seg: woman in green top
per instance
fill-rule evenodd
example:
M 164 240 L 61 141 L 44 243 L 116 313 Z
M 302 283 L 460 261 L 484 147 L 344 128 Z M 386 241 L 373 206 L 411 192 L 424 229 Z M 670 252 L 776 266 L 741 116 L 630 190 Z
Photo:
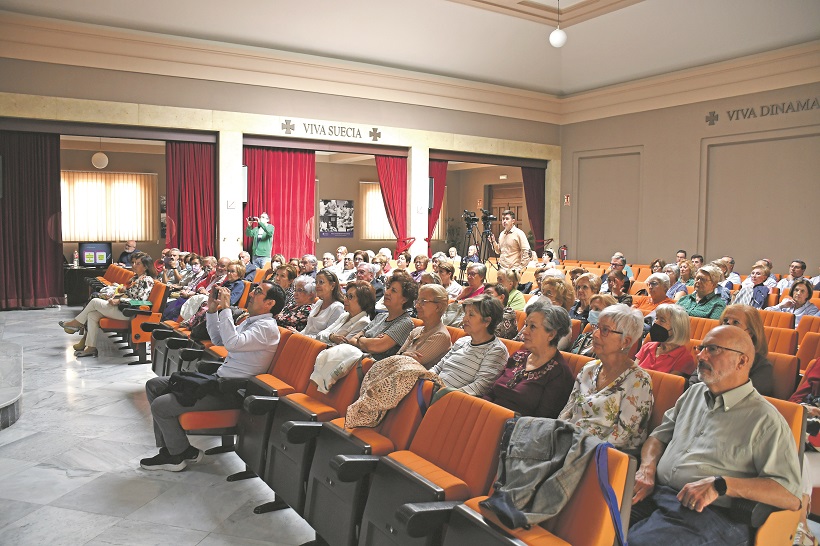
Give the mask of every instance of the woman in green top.
M 508 292 L 507 306 L 514 310 L 520 311 L 524 309 L 526 301 L 523 295 L 518 289 L 518 285 L 520 278 L 518 272 L 513 269 L 499 269 L 497 276 L 497 283 L 501 284 Z

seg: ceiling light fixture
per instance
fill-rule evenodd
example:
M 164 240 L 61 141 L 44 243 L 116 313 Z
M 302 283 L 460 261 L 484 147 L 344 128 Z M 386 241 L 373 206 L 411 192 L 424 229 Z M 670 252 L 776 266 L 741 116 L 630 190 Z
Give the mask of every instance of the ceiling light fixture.
M 103 169 L 107 166 L 109 162 L 109 158 L 106 154 L 102 152 L 101 147 L 101 136 L 99 139 L 99 151 L 93 155 L 91 161 L 93 166 L 98 169 Z
M 561 30 L 560 25 L 560 0 L 558 0 L 557 17 L 557 26 L 555 30 L 550 33 L 549 40 L 552 46 L 556 48 L 560 48 L 566 44 L 567 40 L 567 35 L 565 31 Z

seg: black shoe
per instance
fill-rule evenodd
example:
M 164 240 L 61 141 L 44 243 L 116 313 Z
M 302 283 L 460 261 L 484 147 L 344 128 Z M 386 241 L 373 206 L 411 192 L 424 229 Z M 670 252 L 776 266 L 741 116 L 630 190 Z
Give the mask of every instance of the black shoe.
M 204 457 L 204 452 L 190 445 L 184 452 L 179 455 L 185 458 L 186 463 L 197 463 L 201 461 Z M 164 456 L 169 457 L 171 456 L 169 451 L 168 451 L 167 447 L 161 447 L 159 453 Z
M 162 449 L 159 454 L 153 457 L 140 460 L 140 465 L 143 469 L 150 470 L 165 470 L 175 472 L 181 471 L 185 469 L 187 465 L 183 454 L 175 455 L 171 455 L 166 449 L 163 453 Z

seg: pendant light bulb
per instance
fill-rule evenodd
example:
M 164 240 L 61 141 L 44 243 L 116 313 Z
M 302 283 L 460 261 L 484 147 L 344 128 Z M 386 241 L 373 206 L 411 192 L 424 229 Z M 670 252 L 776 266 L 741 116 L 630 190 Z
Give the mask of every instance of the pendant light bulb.
M 567 40 L 567 36 L 566 32 L 562 30 L 559 25 L 550 35 L 549 40 L 551 45 L 556 48 L 560 48 L 566 44 Z

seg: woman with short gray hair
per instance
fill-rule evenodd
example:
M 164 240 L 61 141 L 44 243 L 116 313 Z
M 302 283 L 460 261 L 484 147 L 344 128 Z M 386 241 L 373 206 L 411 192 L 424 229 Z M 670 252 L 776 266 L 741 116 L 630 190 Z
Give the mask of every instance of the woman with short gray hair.
M 294 301 L 286 306 L 275 318 L 279 326 L 295 331 L 303 330 L 307 326 L 307 321 L 313 306 L 317 302 L 315 280 L 310 275 L 303 275 L 298 277 L 293 281 L 294 295 Z
M 467 284 L 462 290 L 456 300 L 460 302 L 483 294 L 485 281 L 487 270 L 483 264 L 477 263 L 471 263 L 467 266 L 466 275 Z
M 647 434 L 647 427 L 653 404 L 651 376 L 630 358 L 630 348 L 640 339 L 643 329 L 643 317 L 640 312 L 620 303 L 605 308 L 599 315 L 598 324 L 594 325 L 593 346 L 598 359 L 587 363 L 578 375 L 568 401 L 558 418 L 573 423 L 589 433 L 620 448 L 638 448 L 644 441 Z
M 552 305 L 542 300 L 535 303 L 526 310 L 527 317 L 522 332 L 524 348 L 510 356 L 504 370 L 484 398 L 526 416 L 556 418 L 564 406 L 573 386 L 573 373 L 558 350 L 558 341 L 569 332 L 571 325 L 568 313 L 564 308 Z
M 690 335 L 690 328 L 689 317 L 683 308 L 674 304 L 661 304 L 656 308 L 654 321 L 649 332 L 651 340 L 643 345 L 636 355 L 636 360 L 642 368 L 688 377 L 695 372 L 696 366 L 692 353 L 688 346 Z

